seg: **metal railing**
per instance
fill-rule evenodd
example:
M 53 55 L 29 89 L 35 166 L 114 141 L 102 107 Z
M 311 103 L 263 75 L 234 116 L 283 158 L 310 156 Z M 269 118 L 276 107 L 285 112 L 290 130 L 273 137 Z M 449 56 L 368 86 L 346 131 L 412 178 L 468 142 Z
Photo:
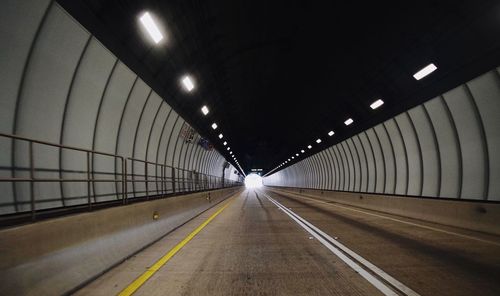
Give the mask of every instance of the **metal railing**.
M 240 182 L 219 177 L 134 158 L 127 158 L 119 155 L 47 142 L 14 135 L 0 133 L 0 138 L 9 139 L 9 143 L 0 143 L 0 151 L 4 150 L 5 144 L 10 145 L 11 164 L 1 163 L 0 183 L 3 196 L 0 202 L 0 216 L 5 214 L 26 213 L 31 214 L 31 219 L 35 220 L 38 212 L 42 210 L 85 205 L 90 211 L 94 205 L 103 202 L 115 201 L 125 204 L 134 199 L 143 199 L 160 198 L 173 194 L 239 186 Z M 56 184 L 56 187 L 42 188 L 42 184 Z M 10 195 L 12 202 L 6 202 Z M 85 184 L 83 188 L 76 184 Z M 67 163 L 63 163 L 63 159 L 67 159 Z

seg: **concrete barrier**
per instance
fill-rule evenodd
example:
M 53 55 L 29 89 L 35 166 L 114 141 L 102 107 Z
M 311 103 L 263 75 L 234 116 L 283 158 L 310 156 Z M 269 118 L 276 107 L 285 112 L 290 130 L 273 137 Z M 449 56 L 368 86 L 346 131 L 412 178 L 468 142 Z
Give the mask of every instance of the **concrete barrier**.
M 202 192 L 143 202 L 57 218 L 36 223 L 0 230 L 0 290 L 2 295 L 56 295 L 67 294 L 101 274 L 207 209 L 241 190 L 241 188 L 229 188 L 206 192 Z
M 496 235 L 500 235 L 500 203 L 496 202 L 486 202 L 480 201 L 415 197 L 362 193 L 345 192 L 285 187 L 266 187 L 269 189 L 278 192 L 299 194 L 313 198 L 317 198 L 342 204 L 356 207 L 420 220 L 430 222 L 472 230 Z

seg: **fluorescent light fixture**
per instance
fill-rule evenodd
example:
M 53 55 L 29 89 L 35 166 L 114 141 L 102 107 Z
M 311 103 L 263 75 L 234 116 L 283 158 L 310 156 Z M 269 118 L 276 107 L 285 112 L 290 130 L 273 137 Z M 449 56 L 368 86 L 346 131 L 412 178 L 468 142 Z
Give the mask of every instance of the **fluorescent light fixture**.
M 322 140 L 321 139 L 317 139 L 316 142 L 317 144 L 318 142 L 318 144 L 322 142 Z
M 303 150 L 301 150 L 301 153 L 305 153 L 305 151 Z
M 232 155 L 232 151 L 230 151 L 230 155 Z
M 228 152 L 230 149 L 230 147 L 227 147 Z
M 150 12 L 145 12 L 140 18 L 140 20 L 142 24 L 145 28 L 155 43 L 158 44 L 163 38 L 163 36 L 149 13 Z
M 222 139 L 223 138 L 223 134 L 222 133 L 218 135 L 219 139 Z
M 223 145 L 226 146 L 227 144 L 226 140 L 225 142 L 224 140 Z
M 205 115 L 207 115 L 209 112 L 209 110 L 207 106 L 205 104 L 201 109 L 202 113 Z
M 181 81 L 185 90 L 189 92 L 193 90 L 194 88 L 194 84 L 190 76 L 186 75 L 184 75 Z
M 370 105 L 371 109 L 374 109 L 372 110 L 376 109 L 384 104 L 383 100 L 379 99 L 377 100 Z
M 310 145 L 308 145 L 307 148 L 310 149 L 313 147 Z
M 353 123 L 353 119 L 351 118 L 349 118 L 343 123 L 347 126 Z
M 296 156 L 299 156 L 298 152 L 297 154 L 296 152 Z
M 328 131 L 328 136 L 333 136 L 334 135 L 334 131 L 330 131 L 329 133 Z
M 425 77 L 435 71 L 438 68 L 432 63 L 423 68 L 413 75 L 413 77 L 417 80 L 419 80 Z
M 294 159 L 294 156 L 290 157 L 293 159 Z
M 218 125 L 215 123 L 214 123 L 211 125 L 212 129 L 215 129 L 213 130 L 217 129 Z
M 289 161 L 291 161 L 290 157 L 288 160 Z

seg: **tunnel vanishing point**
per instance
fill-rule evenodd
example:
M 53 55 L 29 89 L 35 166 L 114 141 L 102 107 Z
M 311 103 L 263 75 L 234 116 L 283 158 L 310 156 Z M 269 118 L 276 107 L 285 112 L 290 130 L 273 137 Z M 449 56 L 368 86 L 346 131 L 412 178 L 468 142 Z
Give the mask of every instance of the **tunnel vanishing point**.
M 371 2 L 320 1 L 84 0 L 1 0 L 0 5 L 0 295 L 409 295 L 500 295 L 500 2 L 492 0 Z

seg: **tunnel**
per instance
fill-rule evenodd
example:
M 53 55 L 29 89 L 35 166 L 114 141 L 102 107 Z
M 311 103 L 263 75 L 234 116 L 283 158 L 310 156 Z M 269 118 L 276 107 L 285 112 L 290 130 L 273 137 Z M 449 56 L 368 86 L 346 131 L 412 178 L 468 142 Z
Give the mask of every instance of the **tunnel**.
M 492 0 L 369 2 L 343 1 L 57 0 L 2 0 L 0 8 L 0 295 L 500 295 L 500 2 Z

